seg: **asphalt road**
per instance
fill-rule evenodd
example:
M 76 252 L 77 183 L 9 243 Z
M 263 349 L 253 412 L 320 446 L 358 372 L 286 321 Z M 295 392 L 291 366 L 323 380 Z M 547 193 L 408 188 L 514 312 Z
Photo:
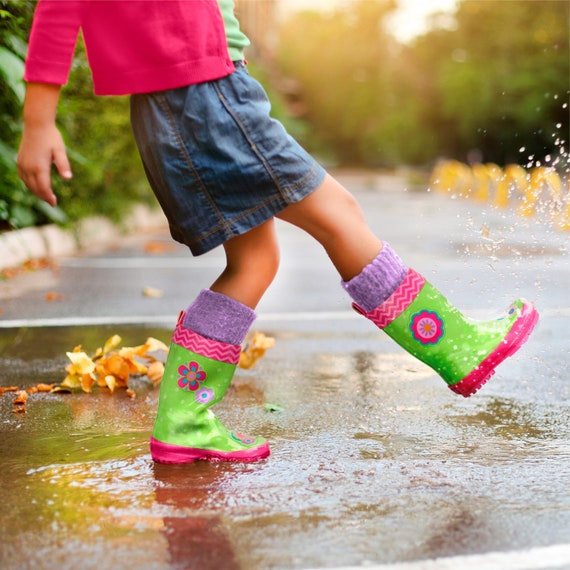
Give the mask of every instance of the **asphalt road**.
M 283 263 L 278 277 L 260 305 L 255 329 L 275 338 L 276 344 L 252 370 L 240 370 L 218 413 L 229 426 L 269 438 L 272 457 L 257 464 L 196 464 L 178 467 L 153 465 L 147 444 L 158 395 L 143 378 L 133 383 L 134 400 L 123 393 L 31 394 L 25 415 L 14 413 L 11 393 L 0 397 L 1 515 L 0 565 L 1 569 L 233 569 L 366 567 L 407 570 L 435 568 L 511 570 L 570 567 L 570 272 L 567 235 L 554 230 L 547 219 L 522 220 L 512 210 L 498 211 L 489 206 L 416 189 L 406 189 L 404 180 L 374 175 L 346 175 L 341 179 L 357 196 L 372 227 L 397 250 L 409 265 L 422 273 L 473 318 L 490 318 L 502 312 L 517 295 L 534 301 L 542 317 L 525 348 L 501 366 L 489 384 L 470 400 L 454 395 L 431 370 L 411 358 L 354 311 L 321 247 L 294 228 L 279 223 Z M 65 375 L 65 352 L 80 344 L 91 352 L 113 334 L 121 334 L 125 346 L 140 344 L 150 335 L 167 342 L 177 315 L 218 274 L 224 263 L 220 250 L 194 260 L 162 230 L 125 237 L 111 249 L 58 260 L 55 268 L 21 274 L 0 284 L 0 386 L 60 382 Z

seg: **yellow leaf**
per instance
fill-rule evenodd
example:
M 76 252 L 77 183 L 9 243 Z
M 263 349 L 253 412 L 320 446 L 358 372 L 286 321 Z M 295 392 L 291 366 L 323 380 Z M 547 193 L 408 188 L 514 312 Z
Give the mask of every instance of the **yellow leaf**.
M 61 384 L 62 386 L 67 387 L 72 389 L 76 389 L 81 387 L 81 381 L 79 376 L 72 374 L 68 374 Z
M 121 343 L 122 339 L 120 336 L 115 334 L 106 341 L 103 347 L 103 354 L 105 355 L 112 351 L 115 348 Z
M 148 337 L 146 341 L 144 346 L 147 347 L 145 353 L 151 352 L 160 351 L 168 352 L 168 347 L 161 341 L 157 339 L 152 337 Z
M 116 387 L 116 378 L 112 375 L 106 375 L 104 381 L 105 379 L 105 383 L 112 393 L 113 393 Z
M 72 364 L 73 369 L 76 373 L 80 375 L 92 373 L 95 368 L 95 364 L 88 356 L 85 352 L 68 352 L 66 353 Z M 73 371 L 67 370 L 71 373 Z
M 152 287 L 147 286 L 143 288 L 143 294 L 145 297 L 154 298 L 159 298 L 163 296 L 163 291 L 160 290 Z

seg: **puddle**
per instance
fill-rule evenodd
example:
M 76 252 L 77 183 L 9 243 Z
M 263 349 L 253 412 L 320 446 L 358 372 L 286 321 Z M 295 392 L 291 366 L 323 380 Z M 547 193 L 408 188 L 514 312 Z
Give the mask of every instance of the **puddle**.
M 401 352 L 390 352 L 372 335 L 361 339 L 337 338 L 332 335 L 277 334 L 276 347 L 250 371 L 239 371 L 228 395 L 216 411 L 228 426 L 269 437 L 273 453 L 267 461 L 251 464 L 195 464 L 183 466 L 153 465 L 147 444 L 156 408 L 157 391 L 141 389 L 134 400 L 119 394 L 42 395 L 32 400 L 25 415 L 13 414 L 8 400 L 0 401 L 2 471 L 0 497 L 2 504 L 0 566 L 5 570 L 57 568 L 162 570 L 179 568 L 228 569 L 302 568 L 385 563 L 474 552 L 474 543 L 480 551 L 525 548 L 539 537 L 547 544 L 566 541 L 570 530 L 570 494 L 568 487 L 570 456 L 570 424 L 567 407 L 540 400 L 529 402 L 483 395 L 466 401 L 456 398 L 429 370 Z M 108 331 L 65 331 L 51 342 L 46 330 L 14 332 L 0 352 L 5 366 L 17 368 L 1 381 L 31 383 L 52 379 L 59 368 L 61 350 L 68 350 L 79 334 L 97 346 L 109 336 Z M 118 332 L 131 344 L 162 331 L 131 329 Z M 43 345 L 39 352 L 30 351 L 30 342 Z

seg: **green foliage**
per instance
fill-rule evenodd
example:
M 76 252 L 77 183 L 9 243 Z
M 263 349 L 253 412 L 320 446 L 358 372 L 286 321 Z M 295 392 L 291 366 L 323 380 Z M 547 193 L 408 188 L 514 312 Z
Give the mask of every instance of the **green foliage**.
M 330 13 L 305 12 L 293 17 L 282 31 L 279 61 L 284 73 L 299 80 L 302 87 L 302 97 L 307 107 L 307 119 L 317 128 L 325 143 L 347 162 L 359 161 L 368 156 L 374 157 L 379 133 L 383 129 L 392 101 L 386 87 L 386 67 L 391 65 L 390 53 L 395 49 L 395 42 L 383 28 L 384 19 L 395 7 L 395 3 L 375 0 L 367 0 L 354 3 Z
M 387 29 L 387 18 L 394 9 L 394 3 L 386 0 L 357 0 L 336 11 L 324 13 L 308 12 L 294 16 L 282 29 L 278 62 L 285 74 L 298 80 L 303 87 L 302 98 L 307 107 L 307 117 L 342 162 L 375 165 L 394 165 L 400 163 L 424 164 L 444 155 L 463 159 L 476 148 L 487 162 L 525 162 L 531 155 L 537 161 L 548 155 L 556 156 L 562 150 L 556 140 L 568 133 L 568 78 L 570 74 L 569 35 L 569 3 L 552 0 L 487 0 L 464 0 L 459 3 L 451 25 L 437 27 L 408 45 L 398 45 Z

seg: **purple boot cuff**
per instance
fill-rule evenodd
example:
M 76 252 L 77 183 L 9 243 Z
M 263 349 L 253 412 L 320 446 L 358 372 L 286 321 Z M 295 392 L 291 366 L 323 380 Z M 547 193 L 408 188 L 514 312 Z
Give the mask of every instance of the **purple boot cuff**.
M 229 344 L 238 345 L 242 343 L 248 331 L 256 317 L 256 313 L 250 308 L 235 300 L 220 293 L 214 292 L 208 289 L 204 289 L 186 311 L 183 323 L 184 327 L 210 339 Z
M 398 287 L 405 277 L 408 269 L 401 259 L 393 250 L 388 243 L 384 242 L 383 247 L 377 257 L 356 276 L 347 282 L 342 280 L 341 284 L 355 302 L 367 312 L 371 311 L 387 300 Z

